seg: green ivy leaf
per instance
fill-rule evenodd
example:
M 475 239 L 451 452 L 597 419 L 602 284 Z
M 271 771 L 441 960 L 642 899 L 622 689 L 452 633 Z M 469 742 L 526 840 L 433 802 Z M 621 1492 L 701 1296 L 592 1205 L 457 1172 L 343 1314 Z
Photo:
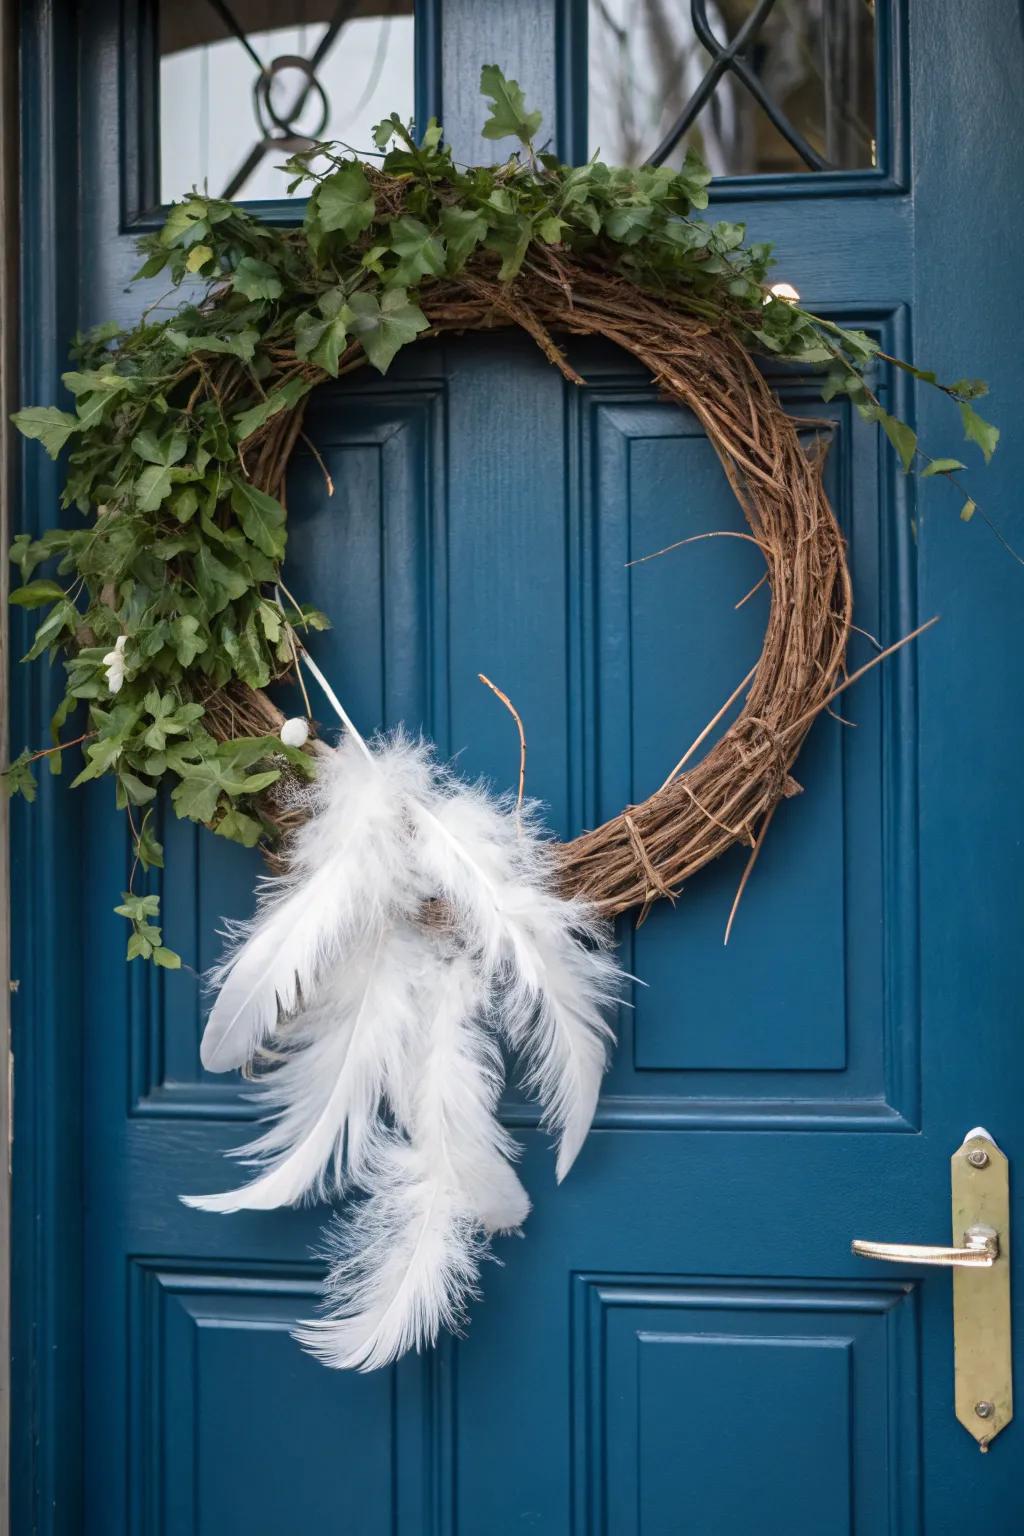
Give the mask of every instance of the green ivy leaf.
M 23 659 L 27 661 L 35 660 L 60 639 L 66 628 L 77 624 L 79 617 L 78 611 L 71 602 L 61 599 L 40 624 L 35 634 L 32 646 Z
M 136 930 L 131 933 L 128 939 L 126 951 L 126 958 L 129 962 L 137 958 L 149 959 L 153 952 L 154 947 L 151 941 L 141 932 Z
M 546 244 L 556 244 L 561 241 L 564 230 L 568 228 L 567 222 L 557 215 L 550 215 L 537 222 L 537 233 Z
M 247 538 L 270 559 L 283 558 L 286 542 L 286 511 L 277 500 L 246 481 L 234 479 L 231 491 L 231 505 Z
M 30 803 L 36 801 L 37 785 L 30 759 L 31 755 L 27 748 L 18 756 L 0 776 L 5 794 L 10 798 L 19 793 Z
M 532 225 L 527 217 L 513 222 L 508 222 L 489 233 L 486 242 L 489 249 L 493 249 L 503 257 L 498 274 L 499 280 L 504 282 L 511 281 L 520 270 L 532 237 Z
M 263 835 L 263 828 L 260 822 L 234 807 L 230 807 L 216 825 L 214 831 L 219 835 L 248 847 L 255 847 Z
M 233 355 L 246 362 L 251 362 L 259 339 L 259 332 L 248 326 L 232 334 L 193 335 L 170 327 L 165 333 L 165 337 L 177 350 L 186 355 L 209 354 L 216 355 L 220 354 Z
M 950 393 L 959 400 L 965 401 L 985 397 L 989 392 L 989 386 L 985 380 L 977 379 L 959 379 L 949 386 Z
M 11 591 L 8 599 L 12 604 L 25 608 L 32 609 L 53 601 L 61 600 L 65 597 L 64 589 L 55 581 L 39 579 Z
M 172 510 L 178 521 L 184 524 L 190 521 L 198 509 L 198 495 L 194 489 L 187 487 L 178 492 L 172 499 Z
M 990 461 L 999 441 L 1000 430 L 980 416 L 969 403 L 961 400 L 959 407 L 966 440 L 975 442 L 980 448 L 986 463 Z M 968 382 L 980 383 L 980 381 L 961 381 L 961 383 Z
M 88 744 L 85 749 L 87 761 L 86 765 L 72 782 L 71 788 L 75 788 L 84 783 L 96 779 L 113 767 L 124 749 L 124 737 L 120 735 L 111 735 Z
M 212 820 L 216 812 L 221 793 L 221 776 L 219 766 L 215 761 L 204 760 L 189 770 L 172 792 L 171 799 L 176 815 L 181 819 L 188 819 L 204 823 Z
M 131 441 L 132 450 L 137 456 L 150 465 L 168 467 L 177 463 L 184 457 L 188 447 L 188 437 L 183 433 L 171 433 L 159 439 L 154 432 L 148 430 L 139 433 Z
M 420 309 L 410 301 L 404 289 L 397 287 L 386 290 L 379 301 L 373 293 L 361 292 L 353 295 L 350 301 L 352 317 L 350 324 L 352 334 L 361 342 L 371 364 L 384 374 L 400 349 L 428 327 L 428 322 Z
M 375 126 L 372 131 L 372 138 L 375 146 L 378 150 L 385 151 L 394 134 L 403 127 L 397 113 L 393 113 Z
M 246 256 L 239 262 L 232 276 L 232 284 L 236 292 L 251 300 L 274 300 L 280 297 L 283 291 L 283 286 L 274 268 L 266 262 Z
M 883 410 L 878 409 L 877 418 L 899 457 L 904 473 L 909 472 L 917 449 L 917 437 L 915 432 L 906 424 Z
M 345 301 L 345 289 L 330 289 L 319 298 L 317 312 L 309 311 L 298 314 L 295 323 L 295 343 L 297 356 L 310 359 L 335 378 L 338 374 L 339 362 L 348 339 L 348 324 L 352 315 Z
M 272 392 L 255 406 L 241 413 L 232 420 L 233 431 L 236 441 L 243 442 L 281 410 L 291 409 L 312 389 L 312 381 L 295 378 Z
M 251 688 L 258 689 L 266 687 L 270 677 L 270 667 L 265 647 L 254 616 L 250 615 L 238 638 L 238 654 L 236 664 L 236 670 L 244 682 Z
M 156 465 L 149 465 L 139 476 L 135 484 L 136 503 L 141 511 L 155 511 L 169 495 L 172 488 L 171 467 Z
M 55 407 L 28 407 L 13 414 L 11 419 L 20 432 L 27 438 L 38 440 L 51 458 L 55 460 L 72 434 L 80 429 L 81 423 L 76 416 Z
M 497 65 L 483 65 L 480 80 L 480 92 L 492 103 L 489 116 L 482 130 L 483 137 L 494 140 L 512 136 L 517 137 L 526 145 L 530 145 L 542 122 L 542 115 L 539 111 L 531 112 L 526 111 L 524 94 L 517 81 L 507 80 Z
M 920 474 L 922 479 L 955 472 L 966 468 L 965 463 L 953 458 L 936 458 L 931 461 Z
M 611 240 L 627 245 L 634 245 L 650 231 L 655 215 L 655 209 L 649 206 L 628 206 L 611 209 L 604 217 L 602 226 Z
M 193 243 L 208 232 L 207 205 L 202 199 L 190 198 L 183 202 L 172 206 L 159 235 L 160 244 L 167 247 L 178 245 L 187 245 Z
M 260 622 L 267 640 L 272 644 L 276 644 L 282 635 L 282 617 L 279 609 L 269 602 L 262 601 L 259 607 L 258 614 Z
M 443 210 L 440 221 L 441 228 L 446 244 L 448 274 L 454 274 L 461 270 L 468 258 L 486 235 L 488 227 L 487 221 L 482 214 L 475 210 L 466 208 L 448 207 Z
M 191 615 L 184 615 L 175 619 L 171 625 L 171 635 L 178 661 L 185 667 L 190 667 L 197 656 L 205 652 L 208 647 L 208 641 L 201 631 L 199 619 Z
M 136 844 L 136 850 L 143 869 L 148 870 L 154 867 L 163 868 L 163 847 L 154 835 L 151 825 L 151 816 L 148 812 L 142 824 Z
M 390 248 L 401 258 L 398 265 L 389 276 L 389 280 L 406 287 L 417 283 L 421 277 L 439 275 L 445 271 L 445 251 L 440 239 L 421 221 L 408 215 L 404 215 L 390 223 Z
M 155 797 L 157 792 L 154 786 L 147 784 L 136 776 L 122 768 L 118 774 L 118 785 L 122 787 L 128 800 L 133 805 L 142 806 L 152 801 Z
M 353 239 L 373 222 L 375 206 L 369 183 L 360 166 L 351 165 L 328 176 L 321 184 L 311 203 L 311 210 L 324 233 L 339 233 L 348 240 Z
M 23 580 L 28 581 L 37 567 L 57 553 L 62 553 L 68 549 L 73 535 L 67 529 L 53 528 L 45 531 L 39 539 L 33 540 L 29 534 L 25 533 L 18 534 L 14 540 L 9 554 L 11 560 L 20 570 Z
M 201 544 L 195 558 L 195 569 L 199 596 L 207 608 L 210 617 L 218 613 L 230 602 L 242 597 L 250 588 L 251 583 L 249 578 L 217 557 L 208 544 Z
M 213 259 L 214 252 L 210 246 L 201 243 L 192 246 L 185 261 L 185 266 L 187 271 L 194 274 L 199 272 L 201 268 Z

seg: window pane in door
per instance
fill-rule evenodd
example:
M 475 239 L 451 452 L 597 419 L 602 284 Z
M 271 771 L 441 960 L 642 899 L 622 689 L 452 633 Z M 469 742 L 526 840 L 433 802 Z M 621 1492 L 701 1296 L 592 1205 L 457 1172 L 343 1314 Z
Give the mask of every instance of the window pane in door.
M 341 139 L 362 152 L 372 148 L 371 127 L 391 110 L 411 118 L 414 98 L 413 0 L 163 0 L 159 6 L 160 196 L 167 203 L 196 187 L 213 195 L 249 201 L 276 199 L 287 195 L 288 179 L 278 168 L 289 155 L 308 146 L 311 139 Z
M 688 146 L 698 150 L 716 176 L 861 169 L 876 164 L 876 39 L 874 0 L 589 0 L 589 144 L 606 162 L 680 164 Z

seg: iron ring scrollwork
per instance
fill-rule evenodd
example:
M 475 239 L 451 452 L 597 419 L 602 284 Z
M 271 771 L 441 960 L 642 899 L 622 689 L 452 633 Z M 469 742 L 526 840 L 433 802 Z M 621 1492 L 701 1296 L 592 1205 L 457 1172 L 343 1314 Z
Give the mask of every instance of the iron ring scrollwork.
M 763 109 L 774 126 L 809 168 L 817 172 L 835 168 L 817 152 L 769 95 L 761 81 L 748 63 L 746 55 L 775 7 L 777 0 L 759 0 L 731 40 L 723 44 L 714 33 L 707 12 L 707 0 L 691 0 L 691 17 L 694 34 L 710 57 L 711 63 L 704 77 L 671 127 L 647 161 L 650 165 L 659 165 L 665 161 L 711 99 L 720 81 L 727 72 L 735 76 Z
M 322 137 L 330 117 L 330 100 L 317 72 L 356 9 L 357 0 L 340 0 L 312 55 L 308 58 L 294 54 L 283 54 L 265 64 L 255 50 L 243 27 L 226 0 L 207 1 L 253 61 L 257 71 L 253 89 L 254 112 L 261 137 L 225 187 L 222 197 L 229 199 L 236 197 L 270 150 L 283 149 L 294 152 L 308 147 Z M 275 80 L 288 70 L 298 71 L 304 79 L 287 109 L 274 108 L 272 93 Z M 319 119 L 313 128 L 299 130 L 297 124 L 312 94 L 319 102 Z
M 304 149 L 321 138 L 330 116 L 330 105 L 326 91 L 316 74 L 313 62 L 300 55 L 287 54 L 278 56 L 264 66 L 253 87 L 254 109 L 265 143 L 292 150 Z M 289 110 L 283 113 L 275 109 L 272 98 L 274 81 L 277 76 L 291 69 L 305 76 L 305 83 L 294 99 Z M 315 125 L 306 130 L 297 130 L 298 119 L 305 110 L 311 92 L 319 101 L 319 118 Z

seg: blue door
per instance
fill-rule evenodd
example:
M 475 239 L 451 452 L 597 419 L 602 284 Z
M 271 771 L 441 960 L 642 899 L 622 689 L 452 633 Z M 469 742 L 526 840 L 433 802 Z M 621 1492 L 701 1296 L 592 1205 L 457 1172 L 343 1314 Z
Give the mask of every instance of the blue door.
M 886 445 L 841 402 L 822 407 L 810 378 L 776 381 L 793 411 L 835 422 L 828 486 L 850 546 L 858 626 L 885 645 L 937 611 L 943 622 L 849 692 L 839 719 L 819 721 L 796 769 L 805 793 L 784 803 L 723 948 L 743 856 L 724 859 L 620 939 L 634 988 L 591 1138 L 562 1188 L 529 1106 L 507 1102 L 534 1208 L 523 1242 L 502 1241 L 465 1337 L 366 1377 L 322 1369 L 288 1335 L 318 1293 L 317 1210 L 213 1217 L 182 1208 L 178 1194 L 228 1187 L 222 1154 L 248 1137 L 245 1085 L 200 1071 L 201 973 L 217 956 L 219 920 L 248 910 L 256 859 L 168 817 L 164 924 L 191 969 L 171 976 L 124 965 L 120 923 L 108 910 L 129 868 L 123 825 L 103 792 L 68 795 L 57 781 L 15 816 L 16 1325 L 13 1531 L 95 1536 L 514 1536 L 950 1536 L 968 1527 L 1008 1536 L 1024 1525 L 1018 1418 L 984 1456 L 955 1418 L 949 1273 L 852 1257 L 852 1237 L 948 1241 L 950 1153 L 979 1122 L 1024 1167 L 1019 939 L 1024 907 L 1018 819 L 1024 574 L 978 519 L 965 526 L 941 482 L 908 483 Z M 523 335 L 506 333 L 409 348 L 386 380 L 366 373 L 317 394 L 307 428 L 337 492 L 307 448 L 297 451 L 289 487 L 293 586 L 334 618 L 317 652 L 359 724 L 421 723 L 468 770 L 514 785 L 518 757 L 508 718 L 476 679 L 482 670 L 512 696 L 527 726 L 530 788 L 568 835 L 647 795 L 742 679 L 759 651 L 765 612 L 755 552 L 735 539 L 706 540 L 640 566 L 626 563 L 692 533 L 740 527 L 738 510 L 698 423 L 660 401 L 652 381 L 612 349 L 574 347 L 584 388 L 568 386 Z M 229 6 L 255 56 L 314 54 L 352 110 L 437 112 L 462 159 L 486 156 L 476 82 L 485 61 L 520 79 L 564 157 L 670 155 L 693 134 L 722 174 L 715 211 L 777 242 L 780 275 L 813 306 L 954 378 L 975 370 L 990 378 L 1006 444 L 976 487 L 985 512 L 1020 547 L 1024 438 L 1013 422 L 1024 381 L 1017 338 L 1024 49 L 1016 0 L 768 5 L 740 60 L 765 90 L 766 107 L 728 66 L 694 123 L 683 109 L 713 63 L 714 38 L 732 36 L 751 6 L 585 0 L 365 4 L 341 27 L 332 5 Z M 135 238 L 163 197 L 214 173 L 243 197 L 268 198 L 252 111 L 252 57 L 213 5 L 104 0 L 81 7 L 24 0 L 24 398 L 57 401 L 65 340 L 80 324 L 134 320 L 161 292 L 128 287 Z M 25 453 L 20 527 L 57 519 L 58 472 Z M 13 681 L 15 747 L 44 735 L 50 684 L 18 672 Z M 883 370 L 877 387 L 948 453 L 949 417 Z

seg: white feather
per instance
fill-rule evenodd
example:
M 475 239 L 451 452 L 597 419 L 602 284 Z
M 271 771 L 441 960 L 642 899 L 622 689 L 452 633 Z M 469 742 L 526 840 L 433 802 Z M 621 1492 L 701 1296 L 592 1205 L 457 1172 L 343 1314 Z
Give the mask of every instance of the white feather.
M 458 1328 L 469 1296 L 475 1294 L 479 1260 L 487 1233 L 518 1228 L 529 1212 L 529 1200 L 507 1159 L 518 1149 L 493 1115 L 500 1089 L 500 1058 L 482 1020 L 485 1003 L 477 968 L 468 955 L 433 946 L 435 973 L 426 1028 L 418 1039 L 411 1039 L 407 1073 L 392 1088 L 393 1107 L 411 1137 L 408 1144 L 396 1140 L 381 1149 L 378 1165 L 366 1183 L 371 1197 L 333 1236 L 333 1263 L 326 1289 L 328 1317 L 301 1325 L 296 1337 L 327 1365 L 368 1370 L 389 1363 L 410 1348 L 434 1343 L 440 1327 Z
M 526 1060 L 527 1082 L 544 1104 L 545 1122 L 559 1132 L 558 1178 L 571 1167 L 593 1118 L 610 1034 L 601 1009 L 616 997 L 619 971 L 606 949 L 607 931 L 585 904 L 558 895 L 551 852 L 540 834 L 535 811 L 495 799 L 438 767 L 431 748 L 398 735 L 363 749 L 349 742 L 322 768 L 309 819 L 296 840 L 289 875 L 271 887 L 240 948 L 222 969 L 223 984 L 203 1042 L 203 1063 L 219 1070 L 249 1059 L 283 1013 L 283 1063 L 265 1079 L 258 1095 L 278 1116 L 241 1154 L 257 1162 L 261 1173 L 240 1191 L 186 1199 L 191 1206 L 218 1211 L 273 1207 L 359 1185 L 369 1196 L 332 1235 L 326 1318 L 302 1325 L 296 1337 L 328 1365 L 372 1369 L 435 1339 L 440 1328 L 459 1326 L 490 1233 L 518 1228 L 530 1204 L 510 1161 L 519 1149 L 495 1117 L 503 1075 L 495 1025 Z
M 462 1191 L 467 1212 L 476 1218 L 487 1233 L 519 1229 L 530 1211 L 528 1196 L 510 1163 L 521 1150 L 495 1116 L 503 1080 L 501 1055 L 489 1025 L 489 993 L 472 955 L 445 947 L 441 951 L 423 1030 L 413 1038 L 413 1055 L 400 1098 L 391 1100 L 400 1124 L 434 1162 L 438 1176 Z
M 435 1342 L 441 1327 L 457 1332 L 464 1320 L 466 1299 L 476 1294 L 480 1246 L 475 1222 L 465 1212 L 459 1191 L 435 1176 L 426 1153 L 397 1140 L 382 1152 L 373 1196 L 361 1204 L 347 1221 L 335 1223 L 329 1233 L 327 1254 L 332 1263 L 325 1286 L 326 1318 L 300 1323 L 294 1335 L 305 1348 L 330 1367 L 370 1370 L 389 1364 L 411 1348 Z
M 417 822 L 417 857 L 426 886 L 433 886 L 451 906 L 460 934 L 501 989 L 496 1004 L 499 1022 L 511 1044 L 525 1055 L 529 1084 L 544 1104 L 545 1124 L 561 1134 L 556 1172 L 560 1182 L 572 1166 L 593 1119 L 612 1034 L 603 1012 L 616 998 L 621 972 L 608 950 L 608 929 L 585 903 L 556 895 L 551 850 L 538 833 L 535 807 L 513 814 L 507 801 L 495 801 L 481 788 L 444 778 Z
M 301 999 L 310 999 L 325 968 L 359 935 L 416 904 L 407 876 L 406 796 L 422 794 L 427 770 L 422 751 L 398 737 L 384 751 L 368 759 L 356 742 L 347 739 L 336 751 L 322 756 L 316 781 L 308 793 L 309 817 L 294 837 L 287 875 L 265 882 L 259 908 L 252 921 L 234 928 L 235 948 L 211 978 L 221 988 L 207 1023 L 200 1050 L 203 1067 L 216 1073 L 246 1064 L 276 1026 L 280 1014 L 292 1013 Z
M 227 1213 L 245 1209 L 271 1209 L 313 1198 L 322 1199 L 350 1182 L 363 1183 L 374 1156 L 374 1143 L 384 1129 L 380 1116 L 381 1100 L 409 1057 L 409 1037 L 416 1025 L 422 982 L 423 943 L 414 930 L 405 926 L 379 930 L 364 941 L 360 950 L 337 961 L 311 1006 L 290 1023 L 285 1036 L 287 1059 L 263 1079 L 255 1097 L 281 1113 L 266 1131 L 235 1154 L 261 1164 L 266 1170 L 247 1185 L 221 1194 L 181 1197 L 196 1209 Z

